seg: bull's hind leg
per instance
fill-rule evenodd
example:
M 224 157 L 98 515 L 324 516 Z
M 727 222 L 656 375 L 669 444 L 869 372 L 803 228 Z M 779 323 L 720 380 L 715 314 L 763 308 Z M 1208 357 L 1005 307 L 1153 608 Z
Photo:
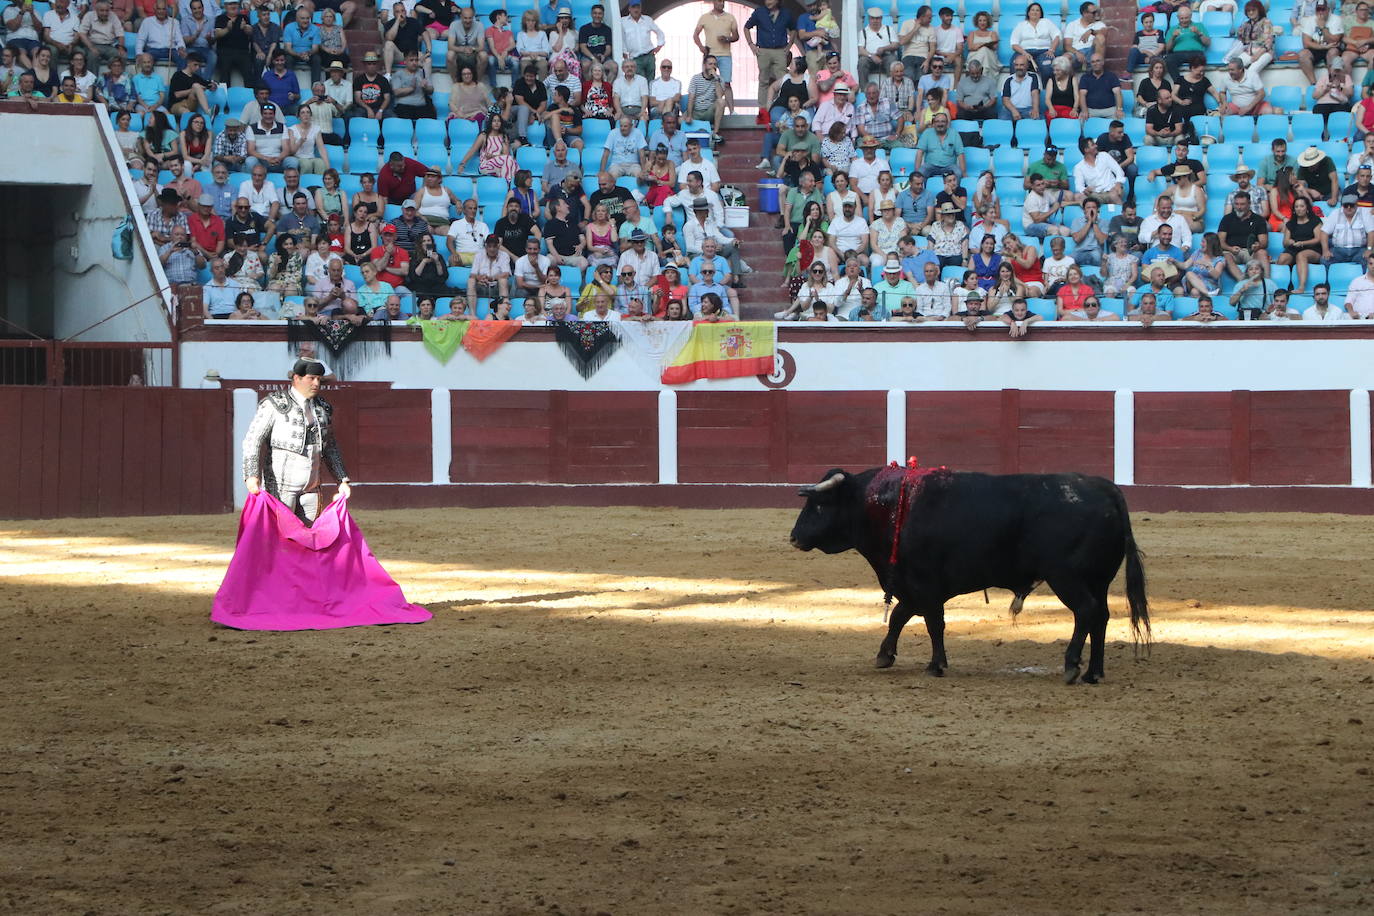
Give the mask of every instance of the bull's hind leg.
M 919 605 L 913 601 L 899 600 L 891 613 L 888 632 L 880 647 L 875 663 L 879 669 L 891 667 L 895 663 L 897 643 L 903 628 L 913 616 L 919 615 L 924 617 L 932 648 L 932 657 L 926 668 L 927 673 L 941 677 L 948 666 L 944 645 L 944 633 L 945 625 L 943 604 Z
M 926 669 L 927 673 L 936 676 L 943 676 L 948 666 L 944 641 L 945 621 L 943 604 L 939 604 L 927 610 L 924 614 L 927 630 L 931 641 L 932 657 Z
M 1092 621 L 1089 633 L 1090 655 L 1088 670 L 1083 680 L 1088 683 L 1096 683 L 1105 677 L 1104 664 L 1106 632 L 1110 614 L 1105 586 L 1097 597 L 1097 613 Z
M 1085 583 L 1075 581 L 1067 583 L 1049 582 L 1057 596 L 1074 614 L 1074 630 L 1065 654 L 1064 679 L 1066 684 L 1074 684 L 1082 673 L 1082 651 L 1086 640 L 1101 614 L 1105 612 L 1105 600 L 1100 602 L 1091 589 Z M 1096 683 L 1101 670 L 1095 672 L 1090 664 L 1088 675 L 1083 679 L 1089 683 Z

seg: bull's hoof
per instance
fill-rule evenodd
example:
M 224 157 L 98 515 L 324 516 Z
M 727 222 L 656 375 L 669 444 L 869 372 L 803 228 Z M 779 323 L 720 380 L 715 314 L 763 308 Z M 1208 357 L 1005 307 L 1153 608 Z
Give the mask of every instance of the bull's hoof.
M 1083 683 L 1090 684 L 1097 684 L 1101 680 L 1103 676 L 1098 674 L 1091 673 L 1091 671 L 1083 675 L 1082 679 Z
M 1071 685 L 1078 681 L 1081 673 L 1081 666 L 1066 666 L 1064 673 L 1064 684 Z
M 887 653 L 881 652 L 876 656 L 875 663 L 875 667 L 879 669 L 884 669 L 892 667 L 895 662 L 895 653 Z
M 932 662 L 927 665 L 925 670 L 928 675 L 935 677 L 943 677 L 945 673 L 945 667 L 934 662 Z

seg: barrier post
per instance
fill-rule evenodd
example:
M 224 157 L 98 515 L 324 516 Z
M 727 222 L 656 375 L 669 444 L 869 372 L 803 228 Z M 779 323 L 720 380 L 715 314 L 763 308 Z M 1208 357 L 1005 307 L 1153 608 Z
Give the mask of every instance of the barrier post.
M 1357 487 L 1369 487 L 1374 484 L 1371 478 L 1371 411 L 1369 390 L 1357 389 L 1350 392 L 1350 439 L 1351 485 Z
M 677 392 L 669 389 L 659 391 L 658 402 L 658 444 L 659 484 L 677 484 L 679 468 L 678 463 L 678 437 Z
M 449 389 L 432 389 L 431 395 L 432 483 L 437 484 L 450 484 L 450 470 L 452 459 L 452 426 L 451 393 Z
M 247 491 L 241 473 L 243 459 L 242 444 L 257 410 L 259 400 L 257 392 L 253 389 L 237 388 L 232 391 L 232 413 L 233 433 L 231 443 L 231 459 L 230 471 L 232 480 L 234 507 L 241 510 L 246 502 Z
M 1118 389 L 1114 394 L 1114 464 L 1113 477 L 1116 485 L 1134 485 L 1134 392 Z
M 886 452 L 888 459 L 904 464 L 907 456 L 906 445 L 907 409 L 906 392 L 902 390 L 888 390 L 886 402 Z

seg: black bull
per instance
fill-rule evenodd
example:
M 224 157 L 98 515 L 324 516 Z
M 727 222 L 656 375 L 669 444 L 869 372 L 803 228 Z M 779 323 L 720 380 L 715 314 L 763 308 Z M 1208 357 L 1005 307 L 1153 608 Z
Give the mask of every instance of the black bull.
M 990 475 L 939 470 L 910 472 L 892 467 L 851 474 L 835 468 L 819 484 L 801 489 L 807 501 L 792 530 L 791 543 L 799 549 L 838 553 L 855 548 L 870 563 L 886 593 L 898 599 L 875 663 L 882 669 L 894 664 L 900 631 L 913 615 L 924 617 L 933 653 L 927 671 L 940 676 L 948 665 L 944 644 L 944 603 L 952 597 L 993 587 L 1013 591 L 1012 613 L 1018 613 L 1026 595 L 1044 581 L 1074 614 L 1074 632 L 1065 654 L 1065 681 L 1071 684 L 1080 677 L 1084 639 L 1091 638 L 1090 660 L 1083 680 L 1092 684 L 1102 678 L 1110 585 L 1125 558 L 1127 591 L 1134 639 L 1148 642 L 1150 627 L 1144 573 L 1123 494 L 1109 480 L 1076 474 Z

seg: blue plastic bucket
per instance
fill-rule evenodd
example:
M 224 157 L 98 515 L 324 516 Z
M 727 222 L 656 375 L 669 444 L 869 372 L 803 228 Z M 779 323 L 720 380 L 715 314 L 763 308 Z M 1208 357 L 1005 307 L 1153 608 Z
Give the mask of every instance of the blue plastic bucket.
M 780 194 L 784 187 L 784 180 L 777 178 L 764 178 L 759 181 L 759 205 L 762 212 L 769 213 L 780 213 Z

